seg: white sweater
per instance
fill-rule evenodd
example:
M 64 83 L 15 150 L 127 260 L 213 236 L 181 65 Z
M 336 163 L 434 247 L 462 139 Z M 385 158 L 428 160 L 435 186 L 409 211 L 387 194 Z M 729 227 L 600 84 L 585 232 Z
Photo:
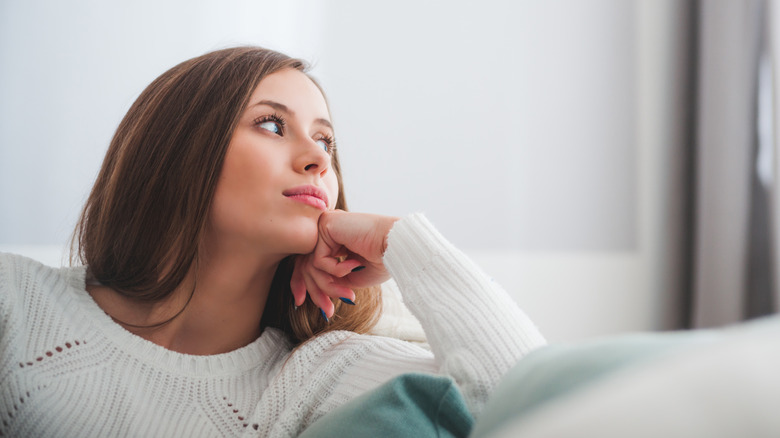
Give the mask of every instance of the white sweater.
M 384 261 L 410 310 L 422 323 L 432 352 L 398 339 L 339 331 L 323 334 L 291 353 L 291 346 L 279 330 L 268 329 L 253 343 L 229 353 L 207 356 L 194 356 L 171 351 L 124 330 L 97 306 L 85 289 L 85 267 L 51 268 L 20 256 L 0 253 L 0 437 L 140 437 L 295 436 L 328 411 L 406 371 L 449 375 L 457 382 L 472 412 L 477 414 L 502 375 L 524 355 L 545 341 L 509 296 L 458 250 L 446 241 L 422 215 L 411 215 L 396 223 L 391 231 Z

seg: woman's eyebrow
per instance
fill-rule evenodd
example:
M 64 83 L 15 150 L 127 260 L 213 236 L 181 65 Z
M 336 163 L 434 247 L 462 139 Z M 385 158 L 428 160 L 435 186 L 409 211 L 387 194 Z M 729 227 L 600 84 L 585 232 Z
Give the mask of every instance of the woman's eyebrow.
M 314 120 L 315 123 L 318 123 L 330 129 L 331 130 L 333 130 L 333 127 L 330 121 L 326 119 L 322 118 L 319 118 Z
M 264 105 L 269 106 L 277 110 L 294 116 L 295 112 L 291 110 L 285 105 L 281 103 L 275 101 L 269 100 L 260 100 L 252 106 Z M 333 126 L 329 120 L 322 118 L 316 118 L 314 122 L 322 125 L 332 130 Z
M 289 114 L 294 115 L 294 112 L 289 109 L 286 105 L 274 101 L 268 100 L 260 100 L 252 106 L 265 105 L 269 106 L 275 109 Z

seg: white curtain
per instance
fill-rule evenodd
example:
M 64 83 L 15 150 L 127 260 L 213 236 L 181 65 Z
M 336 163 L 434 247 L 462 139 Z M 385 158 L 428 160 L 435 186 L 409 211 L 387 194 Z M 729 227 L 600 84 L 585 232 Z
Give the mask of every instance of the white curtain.
M 775 24 L 769 11 L 775 7 L 762 0 L 715 0 L 694 3 L 698 11 L 698 50 L 695 76 L 698 83 L 694 105 L 695 125 L 693 196 L 692 292 L 690 306 L 690 325 L 694 327 L 718 326 L 762 315 L 776 311 L 776 247 L 777 228 L 775 172 L 777 167 L 772 164 L 775 147 L 773 132 L 772 99 L 778 99 L 772 83 L 771 61 L 777 57 L 768 50 L 767 37 Z

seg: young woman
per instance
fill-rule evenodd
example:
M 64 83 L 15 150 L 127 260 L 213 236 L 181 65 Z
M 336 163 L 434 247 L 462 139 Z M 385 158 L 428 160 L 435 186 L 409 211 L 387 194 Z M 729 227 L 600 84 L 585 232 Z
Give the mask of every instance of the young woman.
M 138 98 L 118 128 L 76 230 L 73 249 L 80 262 L 57 270 L 16 255 L 0 254 L 0 436 L 233 436 L 248 433 L 258 436 L 294 436 L 332 409 L 402 373 L 421 372 L 451 376 L 457 383 L 471 411 L 477 415 L 499 378 L 528 351 L 545 343 L 535 327 L 504 292 L 446 240 L 419 214 L 398 218 L 347 212 L 329 109 L 319 86 L 305 73 L 305 63 L 263 48 L 241 47 L 212 52 L 177 65 L 154 81 Z M 400 340 L 366 334 L 380 315 L 380 284 L 392 276 L 409 307 L 422 323 L 431 351 Z

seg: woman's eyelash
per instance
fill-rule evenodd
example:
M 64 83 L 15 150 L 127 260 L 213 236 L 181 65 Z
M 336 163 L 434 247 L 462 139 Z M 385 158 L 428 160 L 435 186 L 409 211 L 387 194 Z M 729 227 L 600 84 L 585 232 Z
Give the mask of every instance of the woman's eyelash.
M 333 135 L 325 134 L 323 134 L 318 140 L 324 141 L 328 146 L 328 152 L 332 154 L 337 148 L 336 140 L 335 139 Z
M 255 127 L 263 123 L 270 122 L 274 122 L 278 124 L 280 128 L 280 135 L 282 134 L 286 123 L 285 119 L 279 114 L 274 113 L 272 114 L 267 114 L 259 117 L 254 120 Z
M 257 118 L 253 121 L 254 125 L 258 126 L 264 123 L 271 122 L 278 124 L 279 130 L 277 134 L 281 136 L 284 135 L 284 130 L 286 125 L 286 121 L 283 116 L 275 113 L 263 115 Z M 327 145 L 328 149 L 328 153 L 332 154 L 336 149 L 336 141 L 333 135 L 329 134 L 320 134 L 316 141 L 324 141 Z

